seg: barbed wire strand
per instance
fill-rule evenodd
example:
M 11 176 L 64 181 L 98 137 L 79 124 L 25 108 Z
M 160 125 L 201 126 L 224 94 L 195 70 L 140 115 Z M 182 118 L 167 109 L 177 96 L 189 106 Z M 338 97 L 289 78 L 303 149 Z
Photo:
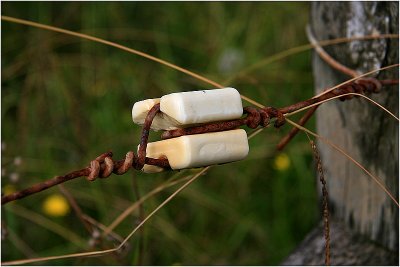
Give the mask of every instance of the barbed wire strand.
M 307 137 L 309 140 L 313 153 L 317 170 L 319 175 L 319 179 L 321 183 L 322 187 L 322 203 L 323 217 L 324 227 L 325 249 L 325 265 L 328 266 L 330 265 L 330 237 L 329 214 L 329 208 L 328 204 L 329 198 L 327 189 L 326 182 L 323 169 L 322 162 L 319 152 L 315 143 L 309 136 L 307 132 L 306 133 Z
M 113 173 L 119 175 L 124 174 L 132 168 L 132 167 L 137 170 L 141 170 L 145 164 L 161 167 L 168 170 L 170 166 L 167 158 L 163 158 L 155 159 L 146 157 L 146 151 L 150 127 L 155 116 L 160 110 L 159 103 L 151 109 L 146 117 L 142 129 L 141 140 L 138 153 L 138 157 L 136 157 L 133 151 L 129 151 L 123 160 L 117 161 L 112 160 L 113 152 L 107 152 L 102 154 L 90 162 L 90 166 L 76 171 L 71 172 L 63 176 L 57 176 L 49 180 L 34 185 L 28 188 L 2 197 L 1 200 L 2 205 L 15 200 L 20 199 L 39 192 L 59 184 L 81 177 L 87 177 L 87 180 L 93 181 L 97 178 L 107 178 Z

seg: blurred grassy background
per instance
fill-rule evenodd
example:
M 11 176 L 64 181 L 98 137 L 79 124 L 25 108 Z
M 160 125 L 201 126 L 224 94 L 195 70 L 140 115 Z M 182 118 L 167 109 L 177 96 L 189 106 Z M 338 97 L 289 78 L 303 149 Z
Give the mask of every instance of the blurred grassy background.
M 131 122 L 131 108 L 134 102 L 174 92 L 214 88 L 209 85 L 169 68 L 120 50 L 74 37 L 2 21 L 2 88 L 1 92 L 2 152 L 2 192 L 22 189 L 35 183 L 85 166 L 98 155 L 109 150 L 114 151 L 114 159 L 119 159 L 138 145 L 140 128 Z M 311 152 L 305 136 L 300 133 L 278 158 L 274 149 L 279 139 L 291 128 L 287 125 L 279 130 L 269 128 L 250 140 L 250 153 L 246 160 L 213 168 L 179 195 L 146 224 L 143 229 L 131 239 L 129 248 L 122 253 L 95 258 L 56 260 L 46 264 L 82 264 L 89 265 L 120 264 L 173 265 L 262 265 L 279 264 L 314 225 L 319 217 Z M 236 77 L 228 86 L 235 87 L 243 94 L 265 105 L 281 107 L 312 96 L 310 51 L 262 67 L 244 75 L 236 76 L 241 70 L 277 53 L 307 42 L 304 31 L 308 18 L 308 3 L 250 2 L 173 2 L 69 2 L 2 2 L 2 15 L 17 17 L 93 35 L 137 49 L 181 66 L 221 83 L 230 78 Z M 48 197 L 61 192 L 58 187 L 2 207 L 2 233 L 8 233 L 2 241 L 2 261 L 38 256 L 57 255 L 112 247 L 113 243 L 106 240 L 96 247 L 90 247 L 90 235 L 72 210 L 64 216 L 53 217 L 41 207 Z M 173 177 L 174 172 L 151 175 L 135 172 L 90 183 L 81 178 L 64 184 L 84 212 L 105 225 L 109 224 L 137 199 Z M 178 187 L 174 185 L 144 202 L 143 213 L 148 214 Z M 124 238 L 137 225 L 141 215 L 136 212 L 116 228 L 115 232 Z M 182 176 L 195 172 L 190 170 L 177 174 Z M 159 133 L 151 135 L 151 140 L 157 140 Z

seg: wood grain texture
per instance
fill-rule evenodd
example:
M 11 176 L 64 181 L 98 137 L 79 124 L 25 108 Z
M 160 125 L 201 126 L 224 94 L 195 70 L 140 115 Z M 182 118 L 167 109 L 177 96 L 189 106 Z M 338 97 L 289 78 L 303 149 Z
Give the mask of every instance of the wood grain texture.
M 394 195 L 398 196 L 398 123 L 389 116 L 375 106 L 362 99 L 357 99 L 350 101 L 342 102 L 338 101 L 321 106 L 317 114 L 317 132 L 346 150 L 354 158 L 383 181 Z M 394 249 L 398 247 L 398 208 L 377 185 L 373 180 L 345 157 L 320 142 L 321 154 L 328 181 L 328 189 L 330 193 L 330 202 L 335 217 L 343 219 L 350 228 L 367 235 L 373 240 L 389 248 Z M 318 40 L 347 36 L 390 33 L 398 33 L 398 14 L 393 14 L 395 3 L 349 2 L 347 3 L 316 3 L 312 5 L 313 31 Z M 327 48 L 327 52 L 341 63 L 362 72 L 393 64 L 398 62 L 398 42 L 391 40 L 376 40 L 366 42 L 361 41 L 340 46 L 334 46 Z M 315 54 L 313 60 L 316 92 L 337 84 L 343 81 L 347 78 L 331 68 Z M 381 94 L 370 96 L 377 101 L 398 115 L 398 86 L 384 87 Z M 377 78 L 398 78 L 398 69 L 380 73 Z
M 330 223 L 331 227 L 331 265 L 367 265 L 371 266 L 382 265 L 396 265 L 399 260 L 399 256 L 396 252 L 388 250 L 369 241 L 369 239 L 364 236 L 355 233 L 343 223 L 333 219 Z M 325 254 L 324 247 L 323 224 L 321 223 L 309 233 L 298 247 L 281 265 L 324 265 Z
M 331 264 L 336 265 L 398 265 L 399 209 L 373 180 L 344 156 L 319 140 L 318 144 L 327 181 L 331 214 L 335 222 L 331 228 Z M 399 168 L 398 122 L 362 98 L 344 102 L 336 101 L 322 105 L 317 112 L 317 132 L 346 151 L 366 168 L 381 179 L 398 200 Z M 310 24 L 316 40 L 323 40 L 344 37 L 391 33 L 398 34 L 398 2 L 313 2 L 311 5 Z M 340 45 L 325 47 L 326 52 L 339 62 L 362 73 L 398 62 L 398 40 L 388 40 L 358 41 Z M 283 264 L 288 265 L 299 264 L 320 265 L 324 264 L 323 239 L 323 228 L 317 226 L 302 244 Z M 313 58 L 314 79 L 316 93 L 350 79 L 329 66 L 314 53 Z M 399 90 L 398 86 L 386 86 L 380 94 L 370 96 L 374 100 L 379 102 L 398 116 Z M 377 79 L 398 79 L 398 68 L 378 73 Z M 352 249 L 357 247 L 358 251 Z

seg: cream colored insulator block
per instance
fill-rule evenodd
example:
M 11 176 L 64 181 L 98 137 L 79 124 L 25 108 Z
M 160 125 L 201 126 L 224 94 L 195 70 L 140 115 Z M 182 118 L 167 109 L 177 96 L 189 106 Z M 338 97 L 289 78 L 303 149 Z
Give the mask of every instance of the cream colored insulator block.
M 183 125 L 202 123 L 240 118 L 242 116 L 243 110 L 242 104 L 239 92 L 233 88 L 223 88 L 225 89 L 220 89 L 197 91 L 174 93 L 161 97 L 160 104 L 160 110 Z
M 149 143 L 147 147 L 146 156 L 152 158 L 159 158 L 165 155 L 168 159 L 172 170 L 200 167 L 231 162 L 240 160 L 246 157 L 249 151 L 248 141 L 246 131 L 242 129 L 235 129 L 237 130 L 183 136 L 176 138 Z M 144 165 L 143 172 L 150 173 L 161 172 L 164 168 L 148 165 Z
M 215 121 L 220 121 L 241 118 L 243 111 L 242 103 L 239 92 L 233 88 L 219 89 L 174 93 L 161 97 L 161 99 L 149 99 L 135 103 L 132 110 L 132 117 L 134 122 L 138 124 L 143 124 L 148 111 L 151 109 L 154 104 L 160 103 L 160 109 L 162 113 L 159 113 L 154 120 L 151 128 L 155 130 L 163 129 L 168 130 L 185 127 L 201 123 L 205 123 Z

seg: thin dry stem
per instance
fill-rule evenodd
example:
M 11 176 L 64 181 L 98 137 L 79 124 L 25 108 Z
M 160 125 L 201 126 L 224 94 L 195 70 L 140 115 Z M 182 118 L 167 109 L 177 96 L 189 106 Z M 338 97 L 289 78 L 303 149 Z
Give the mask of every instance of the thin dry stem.
M 248 136 L 248 140 L 252 139 L 254 137 L 260 133 L 266 128 L 268 127 L 262 127 L 264 128 L 260 128 L 255 130 L 250 134 Z
M 57 234 L 62 237 L 66 240 L 70 242 L 83 249 L 86 249 L 86 241 L 75 233 L 69 229 L 59 225 L 53 221 L 43 216 L 38 213 L 31 211 L 19 205 L 15 204 L 7 210 L 10 211 L 21 217 L 26 219 L 51 231 Z
M 83 217 L 87 222 L 105 232 L 106 226 L 102 224 L 93 218 L 85 214 L 83 214 Z M 107 236 L 111 237 L 118 241 L 118 242 L 122 242 L 123 240 L 123 238 L 114 232 L 112 230 Z
M 174 69 L 180 71 L 197 79 L 222 89 L 223 86 L 199 75 L 175 65 L 139 51 L 111 42 L 84 34 L 74 32 L 42 24 L 14 18 L 2 16 L 2 20 L 13 22 L 62 33 L 101 43 L 112 46 L 149 59 Z M 58 259 L 102 255 L 116 251 L 122 248 L 124 245 L 143 224 L 152 217 L 155 213 L 169 202 L 180 192 L 198 178 L 202 174 L 206 172 L 211 167 L 208 167 L 201 170 L 198 174 L 194 176 L 176 191 L 172 194 L 140 223 L 123 241 L 117 248 L 110 249 L 99 251 L 79 253 L 57 256 L 39 258 L 5 262 L 2 264 L 23 264 Z M 398 38 L 398 35 L 382 35 L 380 36 L 367 36 L 356 38 L 341 38 L 333 40 L 318 42 L 321 46 L 350 41 L 353 40 L 360 40 L 382 38 Z M 298 52 L 312 48 L 312 45 L 306 45 L 288 50 L 276 55 L 270 62 Z M 369 172 L 345 153 L 341 150 L 337 149 L 373 178 L 385 191 L 394 201 L 398 206 L 398 203 L 385 188 L 384 186 L 379 184 L 379 181 L 369 174 Z M 259 107 L 264 107 L 264 106 L 242 95 L 242 99 L 243 99 Z M 299 129 L 303 130 L 319 138 L 323 138 L 300 126 Z M 262 131 L 261 128 L 248 137 L 250 138 L 256 135 Z M 287 119 L 289 123 L 293 124 L 297 127 L 295 123 Z M 110 227 L 103 231 L 105 232 L 109 231 Z M 330 89 L 332 90 L 337 87 Z
M 231 77 L 230 77 L 223 82 L 223 84 L 230 84 L 239 77 L 240 77 L 266 65 L 283 59 L 289 56 L 315 48 L 315 45 L 311 44 L 306 44 L 295 47 L 289 49 L 276 54 L 272 56 L 266 58 L 240 71 Z M 363 40 L 386 39 L 398 39 L 400 35 L 396 34 L 383 34 L 381 35 L 370 35 L 354 37 L 336 38 L 337 39 L 317 41 L 319 42 L 315 43 L 321 47 L 327 46 L 359 40 Z
M 138 50 L 134 49 L 100 38 L 89 35 L 68 30 L 35 22 L 16 18 L 7 16 L 1 16 L 2 20 L 25 25 L 34 27 L 42 29 L 65 34 L 100 43 L 111 46 L 148 59 L 156 62 L 186 74 L 196 79 L 204 82 L 218 88 L 224 88 L 224 86 L 205 77 L 171 63 Z M 242 99 L 252 104 L 260 107 L 264 107 L 263 105 L 252 99 L 241 94 Z
M 287 123 L 288 122 L 299 129 L 308 133 L 319 139 L 325 143 L 332 147 L 337 151 L 347 157 L 347 158 L 361 169 L 376 182 L 381 189 L 387 194 L 398 207 L 400 207 L 398 202 L 395 198 L 380 180 L 380 179 L 375 176 L 371 173 L 357 161 L 349 155 L 342 149 L 327 139 L 311 131 L 306 128 L 299 125 L 289 119 L 287 119 Z
M 37 257 L 37 255 L 28 244 L 25 243 L 12 229 L 8 229 L 8 235 L 9 239 L 13 245 L 27 257 Z
M 347 93 L 345 94 L 340 95 L 324 100 L 320 101 L 308 106 L 295 111 L 290 113 L 285 114 L 284 113 L 285 117 L 289 117 L 300 112 L 313 107 L 316 106 L 323 104 L 323 103 L 331 101 L 335 99 L 340 98 L 344 96 L 351 95 L 359 96 L 369 101 L 373 104 L 377 106 L 398 121 L 399 121 L 399 118 L 393 113 L 380 104 L 368 97 L 364 95 L 356 93 Z
M 176 180 L 168 181 L 166 183 L 162 184 L 143 196 L 138 200 L 130 206 L 122 213 L 104 230 L 103 235 L 107 235 L 108 234 L 116 228 L 122 221 L 139 207 L 145 201 L 151 197 L 165 189 L 175 185 L 186 180 L 190 178 L 190 176 L 186 176 Z M 181 173 L 184 172 L 183 170 Z
M 144 228 L 142 227 L 139 234 L 138 239 L 138 254 L 137 258 L 136 265 L 142 265 L 143 258 L 144 252 Z M 132 189 L 134 193 L 136 199 L 134 202 L 138 201 L 141 198 L 135 173 L 132 173 Z M 144 215 L 144 207 L 142 203 L 139 206 L 139 214 L 138 218 L 139 222 L 143 221 Z M 136 223 L 136 219 L 134 216 L 134 224 Z
M 311 31 L 311 29 L 309 25 L 306 28 L 306 30 L 307 36 L 312 45 L 314 46 L 315 50 L 322 59 L 332 67 L 337 70 L 351 77 L 356 77 L 360 75 L 358 72 L 343 65 L 337 61 L 335 60 L 327 53 L 325 51 L 319 44 L 314 37 Z
M 188 181 L 174 192 L 145 218 L 123 241 L 118 247 L 111 249 L 89 252 L 78 253 L 70 254 L 38 258 L 29 259 L 12 261 L 7 262 L 3 262 L 2 265 L 18 265 L 46 261 L 54 260 L 58 259 L 75 258 L 79 257 L 96 256 L 104 255 L 110 253 L 120 250 L 126 244 L 136 231 L 142 227 L 149 219 L 163 207 L 168 203 L 180 192 L 193 182 L 200 176 L 212 167 L 211 166 L 204 168 L 195 175 Z
M 387 66 L 373 70 L 358 76 L 344 82 L 333 87 L 314 96 L 313 98 L 317 98 L 334 90 L 335 89 L 340 87 L 351 82 L 363 77 L 365 77 L 374 73 L 380 71 L 396 67 L 398 67 L 400 64 L 394 64 Z
M 84 218 L 84 214 L 73 196 L 65 187 L 63 184 L 58 185 L 58 186 L 63 195 L 66 197 L 69 203 L 74 211 L 76 215 L 83 225 L 87 231 L 91 234 L 92 234 L 93 230 L 91 226 Z

